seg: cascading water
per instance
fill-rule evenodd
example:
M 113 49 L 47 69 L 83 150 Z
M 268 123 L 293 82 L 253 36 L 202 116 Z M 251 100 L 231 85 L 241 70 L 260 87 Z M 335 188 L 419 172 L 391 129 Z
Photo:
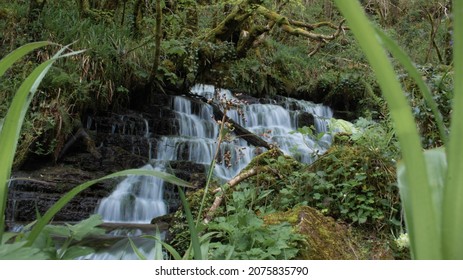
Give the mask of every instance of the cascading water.
M 314 116 L 316 133 L 327 131 L 327 124 L 332 115 L 331 110 L 324 106 L 305 101 L 286 98 L 279 104 L 259 104 L 243 105 L 241 109 L 228 111 L 227 115 L 239 124 L 269 142 L 274 143 L 283 151 L 294 156 L 304 162 L 312 162 L 314 153 L 328 147 L 330 143 L 330 135 L 325 135 L 320 139 L 316 140 L 304 135 L 293 132 L 299 127 L 298 120 L 301 113 L 308 113 Z M 165 170 L 170 161 L 184 160 L 206 165 L 210 164 L 216 152 L 217 147 L 218 125 L 212 117 L 213 113 L 211 106 L 197 102 L 185 97 L 177 96 L 172 99 L 172 109 L 175 114 L 178 127 L 178 135 L 170 135 L 160 136 L 157 141 L 155 156 L 151 157 L 151 134 L 146 120 L 146 130 L 144 135 L 150 145 L 149 153 L 150 163 L 142 168 L 147 169 Z M 152 177 L 142 176 L 129 176 L 119 184 L 111 195 L 101 201 L 97 208 L 97 213 L 102 215 L 104 221 L 114 223 L 149 223 L 152 218 L 166 214 L 166 206 L 163 200 L 164 181 Z M 236 137 L 233 141 L 223 142 L 219 149 L 218 155 L 219 161 L 215 166 L 214 175 L 225 180 L 230 179 L 249 163 L 259 150 L 249 145 L 243 140 Z M 213 86 L 199 85 L 192 88 L 192 93 L 211 99 L 220 96 L 232 101 L 236 99 L 228 90 L 216 90 Z M 92 256 L 100 259 L 123 258 L 136 258 L 135 254 L 123 254 L 118 248 L 117 252 L 110 252 Z M 142 250 L 150 257 L 150 249 L 155 245 L 143 246 Z M 227 154 L 228 161 L 219 160 Z M 120 243 L 115 247 L 124 247 Z

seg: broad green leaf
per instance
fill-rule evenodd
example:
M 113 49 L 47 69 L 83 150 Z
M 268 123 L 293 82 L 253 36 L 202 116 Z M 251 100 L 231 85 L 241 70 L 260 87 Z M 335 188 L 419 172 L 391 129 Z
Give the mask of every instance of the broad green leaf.
M 10 232 L 5 232 L 0 241 L 0 245 L 4 244 L 14 237 L 18 235 L 18 233 Z
M 440 235 L 441 233 L 440 227 L 442 214 L 442 201 L 445 182 L 445 178 L 447 171 L 447 164 L 445 151 L 442 147 L 437 149 L 427 150 L 424 153 L 426 163 L 430 192 L 432 196 L 432 204 L 428 205 L 421 205 L 425 208 L 430 209 L 435 213 L 436 223 L 434 226 Z M 398 183 L 402 204 L 405 210 L 405 215 L 407 227 L 413 227 L 413 226 L 417 219 L 422 219 L 420 213 L 424 212 L 426 209 L 414 208 L 412 201 L 413 197 L 410 193 L 412 189 L 407 185 L 407 181 L 405 175 L 407 166 L 402 163 L 399 163 L 397 171 Z M 414 254 L 416 244 L 411 243 L 413 252 Z
M 85 237 L 91 235 L 101 235 L 105 234 L 105 230 L 97 227 L 103 223 L 102 217 L 99 215 L 91 215 L 89 218 L 82 221 L 74 225 L 69 226 L 70 232 L 71 230 L 72 235 L 71 235 L 73 239 L 79 241 L 83 239 Z
M 67 225 L 47 225 L 44 229 L 43 231 L 49 234 L 49 235 L 58 237 L 67 238 L 71 237 L 71 231 Z
M 17 242 L 10 244 L 3 244 L 0 248 L 0 260 L 30 260 L 49 259 L 49 255 L 41 251 L 40 249 L 26 246 L 26 242 L 24 241 L 22 242 Z
M 79 246 L 73 246 L 69 247 L 61 258 L 63 260 L 74 260 L 79 257 L 85 256 L 91 254 L 95 252 L 95 250 L 89 247 Z

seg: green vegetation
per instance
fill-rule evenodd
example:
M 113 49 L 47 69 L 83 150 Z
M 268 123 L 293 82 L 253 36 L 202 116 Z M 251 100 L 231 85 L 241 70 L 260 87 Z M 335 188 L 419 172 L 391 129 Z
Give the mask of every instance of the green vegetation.
M 365 239 L 374 234 L 382 245 L 391 249 L 397 258 L 408 258 L 408 249 L 391 241 L 407 232 L 410 238 L 412 257 L 419 259 L 461 258 L 463 226 L 459 222 L 461 210 L 461 152 L 458 143 L 462 136 L 462 81 L 453 78 L 463 75 L 461 54 L 451 50 L 461 48 L 461 1 L 398 1 L 366 1 L 361 7 L 356 1 L 336 0 L 340 13 L 332 1 L 293 0 L 289 1 L 190 1 L 92 1 L 48 0 L 30 10 L 31 1 L 10 1 L 0 4 L 0 58 L 0 119 L 0 203 L 0 258 L 42 258 L 67 259 L 86 254 L 92 249 L 77 245 L 87 235 L 100 233 L 97 227 L 101 221 L 95 216 L 76 225 L 48 226 L 57 211 L 79 192 L 104 179 L 138 173 L 135 169 L 121 172 L 82 184 L 64 196 L 57 204 L 23 232 L 16 235 L 4 232 L 7 187 L 11 170 L 20 167 L 33 154 L 47 161 L 56 161 L 69 135 L 81 127 L 81 116 L 90 111 L 112 111 L 140 108 L 151 102 L 151 93 L 180 94 L 196 83 L 210 83 L 257 97 L 282 95 L 315 101 L 331 106 L 338 117 L 353 121 L 355 130 L 336 135 L 333 146 L 309 167 L 274 151 L 256 157 L 244 172 L 257 168 L 257 173 L 232 186 L 217 183 L 211 175 L 215 160 L 211 164 L 205 189 L 187 191 L 183 209 L 174 214 L 172 230 L 174 238 L 162 244 L 173 259 L 282 259 L 309 258 L 326 253 L 325 258 L 368 258 L 375 254 L 356 247 L 355 237 L 347 230 L 341 237 L 329 231 L 343 223 L 352 228 L 354 233 Z M 224 199 L 206 224 L 203 220 L 218 196 Z M 180 185 L 189 185 L 169 175 L 150 172 Z M 354 245 L 348 253 L 341 248 L 347 235 Z M 311 218 L 306 225 L 298 224 L 300 214 Z M 56 46 L 48 41 L 70 44 L 57 52 Z M 320 223 L 322 214 L 336 219 Z M 318 233 L 307 230 L 314 223 L 319 229 Z M 59 236 L 60 249 L 55 249 L 56 241 L 51 236 Z M 320 247 L 332 246 L 332 251 L 319 251 Z M 312 134 L 311 128 L 301 128 L 300 132 Z M 222 132 L 217 142 L 227 141 Z M 225 132 L 223 119 L 220 131 Z M 403 218 L 400 202 L 406 214 Z M 160 239 L 159 235 L 148 238 Z
M 418 85 L 423 83 L 420 76 L 415 76 L 408 57 L 402 54 L 398 47 L 380 31 L 376 30 L 369 24 L 361 9 L 360 5 L 341 1 L 336 2 L 350 22 L 353 31 L 377 75 L 378 81 L 388 102 L 396 133 L 401 146 L 404 163 L 399 171 L 399 185 L 404 206 L 408 233 L 410 237 L 412 254 L 415 259 L 462 259 L 461 233 L 463 229 L 460 222 L 461 186 L 463 179 L 461 169 L 461 150 L 458 144 L 463 134 L 463 126 L 461 122 L 461 107 L 463 100 L 462 85 L 459 79 L 454 79 L 454 89 L 453 108 L 449 139 L 445 150 L 441 148 L 422 152 L 419 136 L 410 108 L 402 93 L 401 86 L 381 44 L 390 51 L 415 79 Z M 454 31 L 454 48 L 459 49 L 463 43 L 463 33 L 460 29 L 462 22 L 458 18 L 463 10 L 463 4 L 459 1 L 453 1 L 454 17 L 455 22 Z M 442 126 L 441 117 L 433 100 L 425 89 L 421 91 L 433 112 L 436 122 Z M 456 78 L 463 74 L 460 52 L 454 52 L 454 74 Z M 445 144 L 447 137 L 445 129 L 440 129 L 440 137 Z
M 0 145 L 2 149 L 0 160 L 4 163 L 0 169 L 0 242 L 1 246 L 0 259 L 46 259 L 51 258 L 64 259 L 73 258 L 93 252 L 91 248 L 75 246 L 70 246 L 73 240 L 81 240 L 89 234 L 102 233 L 94 227 L 102 223 L 101 218 L 94 216 L 73 226 L 59 227 L 47 226 L 55 214 L 80 192 L 100 181 L 114 177 L 135 174 L 157 176 L 169 182 L 183 186 L 189 186 L 189 184 L 171 175 L 156 171 L 128 170 L 114 173 L 105 177 L 84 183 L 76 187 L 66 194 L 59 200 L 41 217 L 32 225 L 30 232 L 15 234 L 5 233 L 5 214 L 9 181 L 14 158 L 22 124 L 31 101 L 41 82 L 53 63 L 58 59 L 78 54 L 79 52 L 62 53 L 67 50 L 69 46 L 64 46 L 50 59 L 37 66 L 18 88 L 0 128 Z M 33 50 L 51 44 L 48 42 L 39 42 L 28 44 L 19 48 L 0 60 L 0 77 L 17 61 Z M 54 252 L 50 253 L 51 248 L 55 248 L 52 242 L 51 234 L 66 238 L 61 247 Z

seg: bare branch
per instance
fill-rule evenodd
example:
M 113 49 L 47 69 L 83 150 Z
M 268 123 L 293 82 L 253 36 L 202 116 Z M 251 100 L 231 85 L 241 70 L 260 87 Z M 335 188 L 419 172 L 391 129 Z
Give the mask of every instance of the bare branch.
M 220 188 L 215 191 L 219 192 L 222 191 L 222 193 L 216 197 L 213 203 L 206 214 L 206 216 L 203 221 L 203 222 L 207 224 L 208 223 L 212 220 L 215 212 L 222 202 L 225 196 L 224 189 L 228 188 L 232 188 L 234 187 L 244 180 L 256 175 L 261 172 L 270 171 L 272 170 L 267 166 L 263 167 L 255 167 L 240 173 L 240 174 L 230 180 L 224 185 Z

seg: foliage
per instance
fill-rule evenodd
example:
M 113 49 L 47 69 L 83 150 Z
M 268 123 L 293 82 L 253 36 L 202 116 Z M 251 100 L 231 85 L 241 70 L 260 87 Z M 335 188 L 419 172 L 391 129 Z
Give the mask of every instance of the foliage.
M 328 215 L 353 223 L 360 225 L 374 226 L 376 230 L 393 229 L 397 230 L 401 227 L 400 206 L 395 181 L 395 169 L 394 165 L 399 155 L 399 149 L 392 129 L 387 121 L 377 122 L 360 117 L 350 131 L 334 134 L 334 142 L 331 148 L 323 155 L 319 155 L 317 160 L 309 167 L 309 173 L 300 171 L 296 174 L 305 174 L 304 178 L 307 184 L 311 186 L 306 194 L 295 194 L 306 198 L 309 205 L 315 207 Z M 304 134 L 313 135 L 313 131 L 307 127 L 297 130 Z M 292 175 L 292 179 L 301 177 Z M 331 122 L 335 124 L 335 119 Z
M 168 182 L 182 186 L 189 187 L 188 183 L 181 180 L 172 175 L 157 171 L 135 170 L 127 170 L 111 174 L 99 179 L 86 182 L 74 188 L 62 197 L 41 217 L 33 225 L 29 233 L 19 235 L 10 243 L 12 235 L 4 233 L 5 225 L 5 212 L 10 174 L 22 125 L 29 106 L 42 80 L 52 65 L 58 59 L 78 54 L 82 51 L 61 54 L 70 47 L 65 45 L 52 58 L 42 63 L 29 74 L 17 91 L 12 101 L 1 127 L 0 134 L 0 146 L 3 150 L 0 154 L 0 161 L 4 163 L 0 169 L 0 240 L 2 245 L 1 258 L 15 259 L 20 258 L 73 258 L 89 252 L 87 248 L 69 246 L 72 240 L 80 240 L 89 233 L 102 233 L 94 227 L 101 223 L 101 219 L 94 216 L 74 226 L 58 227 L 46 226 L 57 212 L 79 193 L 96 183 L 106 179 L 133 174 L 150 175 L 164 179 Z M 51 44 L 47 42 L 35 42 L 21 47 L 9 54 L 0 61 L 0 77 L 17 61 L 33 50 Z M 47 235 L 47 241 L 40 240 L 47 231 L 68 239 L 57 252 L 50 255 L 46 252 L 52 248 Z
M 401 80 L 404 85 L 404 89 L 408 96 L 412 107 L 412 111 L 418 125 L 422 140 L 423 147 L 428 149 L 438 147 L 444 144 L 445 140 L 440 136 L 446 134 L 446 131 L 450 124 L 450 117 L 452 106 L 451 102 L 453 97 L 453 90 L 452 79 L 450 74 L 451 68 L 446 66 L 416 65 L 417 70 L 422 78 L 426 83 L 429 88 L 430 93 L 437 107 L 434 111 L 428 106 L 429 102 L 424 99 L 420 93 L 421 89 L 417 88 L 413 78 L 405 72 Z M 442 120 L 441 129 L 436 130 L 436 121 L 435 117 L 436 113 Z
M 210 245 L 211 259 L 239 259 L 243 260 L 258 259 L 262 260 L 273 259 L 294 259 L 298 252 L 297 246 L 297 242 L 303 239 L 300 234 L 295 233 L 291 225 L 287 223 L 281 223 L 273 225 L 265 225 L 263 220 L 256 215 L 253 210 L 246 208 L 249 203 L 249 198 L 245 198 L 243 192 L 239 192 L 233 199 L 227 203 L 228 212 L 227 216 L 216 218 L 213 222 L 208 225 L 209 230 L 218 231 Z
M 378 80 L 391 111 L 391 116 L 395 126 L 403 157 L 403 163 L 399 170 L 399 187 L 405 211 L 407 229 L 411 245 L 412 257 L 419 259 L 461 259 L 463 244 L 460 237 L 463 232 L 463 227 L 461 223 L 462 188 L 463 176 L 461 169 L 462 150 L 459 144 L 463 135 L 462 115 L 463 93 L 463 82 L 458 79 L 454 79 L 454 96 L 452 102 L 452 110 L 450 134 L 446 147 L 422 152 L 419 136 L 412 114 L 412 108 L 407 102 L 404 96 L 391 64 L 383 48 L 391 51 L 401 64 L 410 72 L 406 65 L 411 64 L 410 59 L 380 30 L 375 30 L 364 15 L 358 2 L 335 1 L 347 18 L 354 33 L 377 75 Z M 454 37 L 454 49 L 459 50 L 463 44 L 462 20 L 463 2 L 459 1 L 453 1 Z M 463 59 L 460 52 L 454 52 L 454 74 L 456 78 L 463 74 Z M 424 82 L 419 78 L 414 81 L 419 84 Z M 441 139 L 446 139 L 448 135 L 440 135 Z M 437 120 L 440 115 L 433 115 Z

